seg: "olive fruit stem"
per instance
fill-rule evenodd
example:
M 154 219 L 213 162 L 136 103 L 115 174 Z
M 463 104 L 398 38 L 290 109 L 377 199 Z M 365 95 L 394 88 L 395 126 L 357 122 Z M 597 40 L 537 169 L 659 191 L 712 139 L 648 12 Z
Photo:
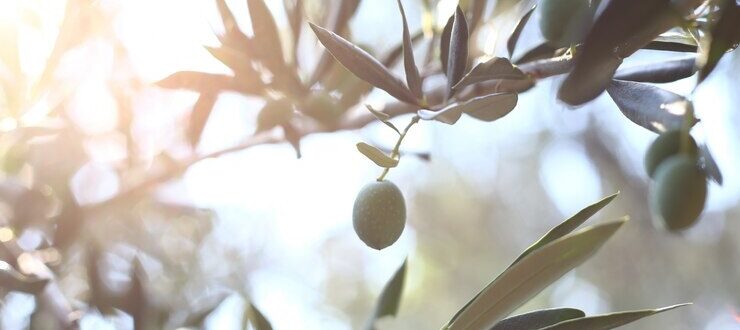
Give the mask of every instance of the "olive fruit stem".
M 690 155 L 691 151 L 690 143 L 691 143 L 690 131 L 692 126 L 695 121 L 694 110 L 693 105 L 690 101 L 686 101 L 686 108 L 681 129 L 681 134 L 679 146 L 679 153 L 686 155 Z
M 392 149 L 390 157 L 394 159 L 400 158 L 400 146 L 403 140 L 413 125 L 419 122 L 420 118 L 418 115 L 414 115 L 410 122 L 404 129 L 400 135 L 393 149 Z M 390 171 L 390 167 L 386 167 L 381 174 L 377 179 L 377 181 L 383 181 L 385 177 L 388 173 Z

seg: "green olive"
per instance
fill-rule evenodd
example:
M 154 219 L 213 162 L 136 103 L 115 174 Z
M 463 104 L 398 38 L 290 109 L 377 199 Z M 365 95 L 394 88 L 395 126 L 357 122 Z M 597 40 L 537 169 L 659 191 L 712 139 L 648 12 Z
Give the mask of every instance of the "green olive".
M 283 98 L 284 99 L 268 100 L 264 107 L 259 113 L 257 119 L 257 132 L 268 130 L 280 125 L 282 125 L 289 122 L 293 115 L 293 105 L 289 99 Z
M 681 138 L 681 134 L 680 130 L 672 130 L 663 133 L 651 144 L 646 153 L 644 160 L 644 164 L 646 171 L 651 178 L 654 178 L 656 170 L 661 163 L 672 156 L 676 155 L 680 152 Z M 694 139 L 689 135 L 689 145 L 688 153 L 691 157 L 696 158 L 698 154 L 698 147 Z
M 707 183 L 705 173 L 699 168 L 695 159 L 685 155 L 675 155 L 664 161 L 657 169 L 655 175 L 655 183 L 651 195 L 651 207 L 657 224 L 671 231 L 683 230 L 691 226 L 696 222 L 704 208 L 707 195 Z
M 374 249 L 380 250 L 393 244 L 400 236 L 404 229 L 406 217 L 406 209 L 403 194 L 395 184 L 389 181 L 375 181 L 364 186 L 359 193 L 356 198 L 353 209 L 353 225 L 356 233 L 363 242 Z
M 550 44 L 559 47 L 569 47 L 582 42 L 590 29 L 598 6 L 598 1 L 588 0 L 544 0 L 540 2 L 540 29 L 543 36 Z
M 302 105 L 304 113 L 326 125 L 333 125 L 338 122 L 343 113 L 342 109 L 335 98 L 324 92 L 317 92 L 308 96 Z

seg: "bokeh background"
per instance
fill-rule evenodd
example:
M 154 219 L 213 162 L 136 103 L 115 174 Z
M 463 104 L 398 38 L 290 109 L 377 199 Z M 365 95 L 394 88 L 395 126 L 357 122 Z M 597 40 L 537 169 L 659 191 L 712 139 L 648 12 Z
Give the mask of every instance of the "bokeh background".
M 375 179 L 380 170 L 355 150 L 355 143 L 362 141 L 391 148 L 395 134 L 380 123 L 358 130 L 312 135 L 303 139 L 301 160 L 287 144 L 259 146 L 198 162 L 137 201 L 88 216 L 85 231 L 63 254 L 49 257 L 60 287 L 73 306 L 83 306 L 89 295 L 85 257 L 91 243 L 101 248 L 104 279 L 113 292 L 127 287 L 133 256 L 142 261 L 153 300 L 174 310 L 188 311 L 218 306 L 204 322 L 207 329 L 235 329 L 242 326 L 242 313 L 248 300 L 258 306 L 276 329 L 353 329 L 363 327 L 385 282 L 407 256 L 410 265 L 399 317 L 383 324 L 390 329 L 437 329 L 530 244 L 549 229 L 584 206 L 619 190 L 620 197 L 591 221 L 611 220 L 627 214 L 632 220 L 593 258 L 552 285 L 520 310 L 566 306 L 580 308 L 588 314 L 693 302 L 692 306 L 646 319 L 624 329 L 740 329 L 740 111 L 740 56 L 736 52 L 724 59 L 710 79 L 694 91 L 695 77 L 660 87 L 692 97 L 700 120 L 694 137 L 708 145 L 724 175 L 724 185 L 711 184 L 707 208 L 698 225 L 677 236 L 654 228 L 647 203 L 649 184 L 641 159 L 654 134 L 628 121 L 606 95 L 577 110 L 556 102 L 555 93 L 561 78 L 546 79 L 520 97 L 516 110 L 492 124 L 464 118 L 454 126 L 425 122 L 414 127 L 401 148 L 407 154 L 387 178 L 398 184 L 407 198 L 408 222 L 400 241 L 381 252 L 366 247 L 354 234 L 350 218 L 354 196 L 365 183 Z M 82 206 L 101 202 L 158 173 L 170 162 L 234 146 L 254 133 L 256 115 L 264 101 L 234 93 L 221 93 L 196 151 L 188 147 L 182 131 L 198 93 L 161 89 L 151 84 L 179 70 L 230 73 L 202 46 L 219 44 L 215 34 L 224 29 L 212 0 L 102 0 L 92 2 L 95 11 L 80 22 L 78 43 L 60 58 L 49 93 L 24 106 L 22 114 L 3 111 L 0 126 L 5 131 L 42 122 L 60 111 L 76 129 L 52 139 L 28 142 L 30 160 L 16 173 L 4 178 L 22 186 L 69 175 L 72 196 Z M 0 0 L 0 31 L 18 33 L 19 71 L 32 82 L 41 80 L 65 14 L 66 0 Z M 354 40 L 381 52 L 401 41 L 401 18 L 393 0 L 365 0 L 350 25 Z M 0 316 L 3 330 L 28 328 L 38 301 L 29 294 L 5 291 Z M 485 54 L 505 56 L 505 40 L 514 23 L 510 14 L 489 21 L 475 40 Z M 106 316 L 90 311 L 81 317 L 83 329 L 124 329 L 132 326 L 130 317 L 121 312 Z M 31 252 L 44 246 L 47 233 L 30 227 L 16 233 L 20 247 Z M 305 26 L 300 59 L 310 69 L 322 48 Z M 404 2 L 412 32 L 421 29 L 421 0 Z M 250 31 L 246 1 L 227 1 L 243 31 Z M 640 51 L 624 65 L 661 60 L 681 53 Z M 443 23 L 458 2 L 443 0 L 434 5 L 434 15 Z M 519 49 L 536 44 L 540 38 L 535 24 L 528 24 Z M 281 1 L 267 0 L 281 28 L 287 25 Z M 308 1 L 309 18 L 339 1 Z M 381 107 L 390 97 L 373 91 L 364 102 Z M 411 118 L 403 116 L 393 120 L 402 126 Z

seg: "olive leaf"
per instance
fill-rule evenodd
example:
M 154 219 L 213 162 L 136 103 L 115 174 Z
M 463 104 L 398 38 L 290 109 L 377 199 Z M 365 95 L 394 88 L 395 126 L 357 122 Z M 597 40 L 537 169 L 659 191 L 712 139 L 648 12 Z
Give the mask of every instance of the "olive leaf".
M 511 80 L 523 79 L 527 77 L 522 71 L 513 65 L 511 63 L 508 59 L 500 57 L 494 57 L 485 62 L 479 63 L 458 82 L 453 88 L 453 90 L 457 90 L 468 85 L 491 80 L 506 79 L 513 79 Z
M 450 41 L 455 18 L 454 13 L 448 20 L 445 25 L 443 29 L 440 41 L 440 58 L 442 71 L 445 75 L 449 77 L 448 66 L 448 61 L 450 50 Z
M 596 20 L 585 40 L 582 48 L 576 55 L 574 68 L 565 79 L 559 89 L 558 94 L 559 99 L 571 105 L 580 105 L 592 100 L 601 94 L 609 85 L 616 70 L 621 64 L 623 59 L 650 42 L 661 33 L 680 23 L 681 19 L 672 6 L 670 1 L 658 0 L 626 0 L 622 1 L 610 1 Z
M 181 71 L 172 74 L 161 80 L 155 83 L 158 87 L 169 89 L 184 89 L 201 92 L 208 91 L 232 89 L 232 82 L 233 78 L 227 75 L 200 72 L 190 71 Z
M 468 57 L 468 28 L 466 19 L 462 9 L 458 6 L 454 15 L 454 19 L 449 39 L 448 60 L 446 69 L 448 81 L 448 92 L 450 95 L 454 87 L 462 78 L 466 72 Z
M 290 123 L 285 123 L 281 125 L 284 134 L 284 138 L 288 141 L 295 151 L 297 159 L 302 157 L 300 145 L 301 135 L 299 130 L 295 126 Z
M 386 168 L 392 168 L 398 166 L 398 160 L 394 159 L 387 155 L 382 151 L 375 147 L 363 142 L 359 142 L 356 146 L 359 151 L 378 166 Z
M 626 81 L 660 83 L 664 83 L 671 82 L 689 77 L 697 71 L 695 65 L 696 59 L 695 55 L 666 61 L 635 66 L 619 69 L 614 76 L 615 79 Z
M 397 0 L 400 13 L 402 17 L 403 25 L 403 43 L 404 65 L 406 78 L 408 87 L 417 99 L 422 99 L 422 81 L 417 67 L 416 66 L 413 51 L 413 42 L 412 42 L 404 9 L 401 0 Z
M 562 237 L 570 233 L 576 229 L 591 217 L 615 199 L 619 195 L 619 191 L 584 208 L 552 229 L 524 251 L 520 255 L 512 264 L 509 268 L 531 253 L 553 241 Z
M 400 57 L 404 54 L 405 47 L 403 40 L 401 43 L 387 51 L 385 55 L 382 57 L 381 62 L 384 66 L 388 67 L 392 67 Z M 424 32 L 422 29 L 411 35 L 411 43 L 412 45 L 420 40 L 422 40 L 424 36 Z
M 685 100 L 683 96 L 668 91 L 648 84 L 617 80 L 613 80 L 607 89 L 607 91 L 623 114 L 634 123 L 654 132 L 662 132 L 674 128 L 679 128 L 683 123 L 683 113 L 672 113 L 672 108 L 666 105 L 668 105 Z
M 690 305 L 690 303 L 686 303 L 655 309 L 617 312 L 613 313 L 579 318 L 568 320 L 546 327 L 539 330 L 576 330 L 583 329 L 602 330 L 613 329 L 633 322 L 643 318 L 684 306 Z
M 0 260 L 0 287 L 9 290 L 19 291 L 31 294 L 38 294 L 43 290 L 48 283 L 48 279 L 40 278 L 33 276 L 28 276 L 21 273 L 16 270 L 7 262 Z
M 681 52 L 696 53 L 699 48 L 695 45 L 691 45 L 677 42 L 661 41 L 652 41 L 643 47 L 643 49 L 657 50 L 664 51 Z
M 274 74 L 278 74 L 285 69 L 284 56 L 279 34 L 278 29 L 272 14 L 264 2 L 264 0 L 247 0 L 247 3 L 250 15 L 257 55 L 260 59 Z
M 532 14 L 536 8 L 536 4 L 530 8 L 521 18 L 517 23 L 512 33 L 509 37 L 507 41 L 507 50 L 510 58 L 513 57 L 514 52 L 519 39 L 522 32 Z
M 376 118 L 395 131 L 399 134 L 402 134 L 399 130 L 394 124 L 389 121 L 390 117 L 391 116 L 383 112 L 373 109 L 370 105 L 366 105 L 366 107 Z
M 461 310 L 454 317 L 444 328 L 452 330 L 459 329 L 480 329 L 490 327 L 540 292 L 550 284 L 592 256 L 627 220 L 623 219 L 585 228 L 561 237 L 528 255 L 517 263 L 507 269 L 477 295 Z
M 403 291 L 407 267 L 407 259 L 403 263 L 386 284 L 376 304 L 375 309 L 366 326 L 367 330 L 375 330 L 375 322 L 379 319 L 386 316 L 393 316 L 397 315 L 400 304 Z
M 332 32 L 311 23 L 309 23 L 319 40 L 334 57 L 340 63 L 357 77 L 387 92 L 391 95 L 402 101 L 413 104 L 417 104 L 418 102 L 411 91 L 405 86 L 403 82 L 396 77 L 378 61 L 366 52 L 338 35 Z
M 542 328 L 568 320 L 580 318 L 585 316 L 584 312 L 578 309 L 570 308 L 555 308 L 551 309 L 544 309 L 514 316 L 507 318 L 497 323 L 488 330 L 533 330 Z
M 495 93 L 474 98 L 462 103 L 453 103 L 438 111 L 434 111 L 422 109 L 417 112 L 420 118 L 424 120 L 434 120 L 451 125 L 456 123 L 460 118 L 463 112 L 477 119 L 489 122 L 501 118 L 513 110 L 517 103 L 519 97 L 514 93 Z
M 700 146 L 700 160 L 702 167 L 707 174 L 709 178 L 716 182 L 717 184 L 722 185 L 723 183 L 723 176 L 707 145 L 704 144 Z
M 740 42 L 740 27 L 737 26 L 740 21 L 740 5 L 734 0 L 725 0 L 721 2 L 721 8 L 719 12 L 719 17 L 711 29 L 709 39 L 709 45 L 704 47 L 704 51 L 701 58 L 703 63 L 699 75 L 699 84 L 706 79 L 716 66 L 721 58 L 728 50 L 736 48 Z
M 525 52 L 525 53 L 512 63 L 519 65 L 525 63 L 531 62 L 536 60 L 552 58 L 559 49 L 555 47 L 546 42 L 543 42 Z
M 252 325 L 255 330 L 273 330 L 270 322 L 254 304 L 250 302 L 247 307 L 245 312 L 246 316 L 245 319 L 245 323 L 248 322 Z
M 344 35 L 347 28 L 347 25 L 350 19 L 355 13 L 361 1 L 359 0 L 342 0 L 336 10 L 332 19 L 333 23 L 330 25 L 330 29 L 340 35 Z M 323 51 L 319 60 L 309 80 L 309 85 L 313 85 L 317 82 L 323 79 L 332 67 L 333 63 L 332 56 L 329 52 Z
M 191 146 L 195 147 L 199 143 L 203 131 L 217 99 L 217 95 L 213 93 L 207 92 L 201 94 L 194 105 L 189 117 L 189 121 L 187 133 L 188 140 Z

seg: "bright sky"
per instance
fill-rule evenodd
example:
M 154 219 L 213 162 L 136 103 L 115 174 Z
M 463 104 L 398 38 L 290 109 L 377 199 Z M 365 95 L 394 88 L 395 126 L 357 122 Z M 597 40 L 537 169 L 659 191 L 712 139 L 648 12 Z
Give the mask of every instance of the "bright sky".
M 355 142 L 362 141 L 388 145 L 394 135 L 379 124 L 363 130 L 311 137 L 302 142 L 304 158 L 296 160 L 290 146 L 266 146 L 198 163 L 185 174 L 183 182 L 164 189 L 164 196 L 187 200 L 200 207 L 214 208 L 219 218 L 215 231 L 222 235 L 223 243 L 237 248 L 254 237 L 257 229 L 270 244 L 263 252 L 275 260 L 251 277 L 252 298 L 267 315 L 292 315 L 272 318 L 276 329 L 349 329 L 349 324 L 336 313 L 317 304 L 326 276 L 324 268 L 314 266 L 322 258 L 320 244 L 334 235 L 353 235 L 350 215 L 355 193 L 378 174 L 377 168 L 355 151 Z M 554 85 L 545 81 L 544 86 L 521 96 L 517 110 L 497 123 L 485 124 L 465 119 L 454 127 L 425 123 L 416 126 L 403 146 L 411 150 L 432 151 L 433 161 L 449 164 L 455 172 L 480 175 L 482 184 L 493 182 L 499 167 L 512 165 L 498 162 L 531 147 L 531 141 L 541 132 L 549 132 L 553 138 L 537 161 L 541 162 L 540 173 L 532 173 L 533 179 L 542 179 L 545 190 L 564 216 L 612 191 L 604 191 L 600 184 L 599 173 L 576 138 L 603 107 L 571 111 L 552 100 Z M 201 46 L 217 44 L 213 32 L 221 30 L 212 0 L 100 0 L 101 4 L 116 10 L 114 33 L 123 41 L 138 75 L 150 83 L 178 70 L 229 72 Z M 722 81 L 711 81 L 695 93 L 696 110 L 703 120 L 697 138 L 708 142 L 725 174 L 725 187 L 711 186 L 709 210 L 720 210 L 736 204 L 740 196 L 740 171 L 735 170 L 740 159 L 737 133 L 733 129 L 727 97 L 738 85 L 721 85 Z M 101 42 L 85 46 L 72 56 L 89 62 L 72 103 L 72 117 L 86 128 L 88 133 L 105 135 L 117 122 L 113 96 L 100 82 L 110 76 L 111 46 Z M 0 22 L 10 22 L 29 19 L 12 13 L 33 12 L 44 26 L 39 30 L 21 29 L 22 68 L 30 75 L 39 75 L 44 58 L 38 54 L 47 54 L 63 9 L 62 1 L 30 0 L 0 0 Z M 215 150 L 238 142 L 253 130 L 253 112 L 231 110 L 259 107 L 259 101 L 232 94 L 222 94 L 205 133 L 201 151 Z M 135 105 L 150 120 L 137 129 L 151 135 L 151 149 L 176 137 L 163 132 L 196 100 L 191 93 L 154 90 L 136 97 Z M 399 242 L 381 253 L 367 248 L 357 239 L 352 247 L 369 273 L 365 277 L 377 290 L 408 254 L 414 257 L 415 230 L 408 226 Z M 642 175 L 642 154 L 653 135 L 630 123 L 613 110 L 594 121 L 603 128 L 623 132 L 614 144 L 636 175 Z M 385 9 L 394 7 L 395 0 L 366 1 L 353 27 L 373 25 L 363 36 L 372 45 L 383 41 L 396 28 Z M 75 184 L 85 188 L 91 181 L 100 183 L 94 191 L 79 188 L 82 202 L 94 202 L 115 194 L 119 186 L 115 173 L 103 161 L 83 167 Z M 419 181 L 429 180 L 431 165 L 409 157 L 390 176 L 411 199 Z M 606 307 L 588 284 L 562 284 L 583 287 L 581 300 L 568 296 L 562 300 L 575 299 L 595 311 Z M 222 329 L 237 325 L 230 318 L 231 311 L 240 310 L 242 302 L 234 300 L 212 321 L 211 328 Z M 245 1 L 227 1 L 240 19 L 241 27 L 248 26 Z M 413 29 L 420 24 L 418 7 L 405 1 Z M 667 86 L 681 93 L 690 92 L 692 82 L 681 82 Z M 439 8 L 450 12 L 456 2 L 443 1 Z M 113 161 L 119 156 L 109 153 L 96 159 Z M 412 277 L 409 284 L 413 291 L 419 280 Z M 273 0 L 267 2 L 277 10 L 280 1 Z M 597 104 L 608 105 L 608 99 L 598 99 Z M 404 124 L 409 118 L 398 118 L 398 122 Z M 87 320 L 98 328 L 97 320 Z

